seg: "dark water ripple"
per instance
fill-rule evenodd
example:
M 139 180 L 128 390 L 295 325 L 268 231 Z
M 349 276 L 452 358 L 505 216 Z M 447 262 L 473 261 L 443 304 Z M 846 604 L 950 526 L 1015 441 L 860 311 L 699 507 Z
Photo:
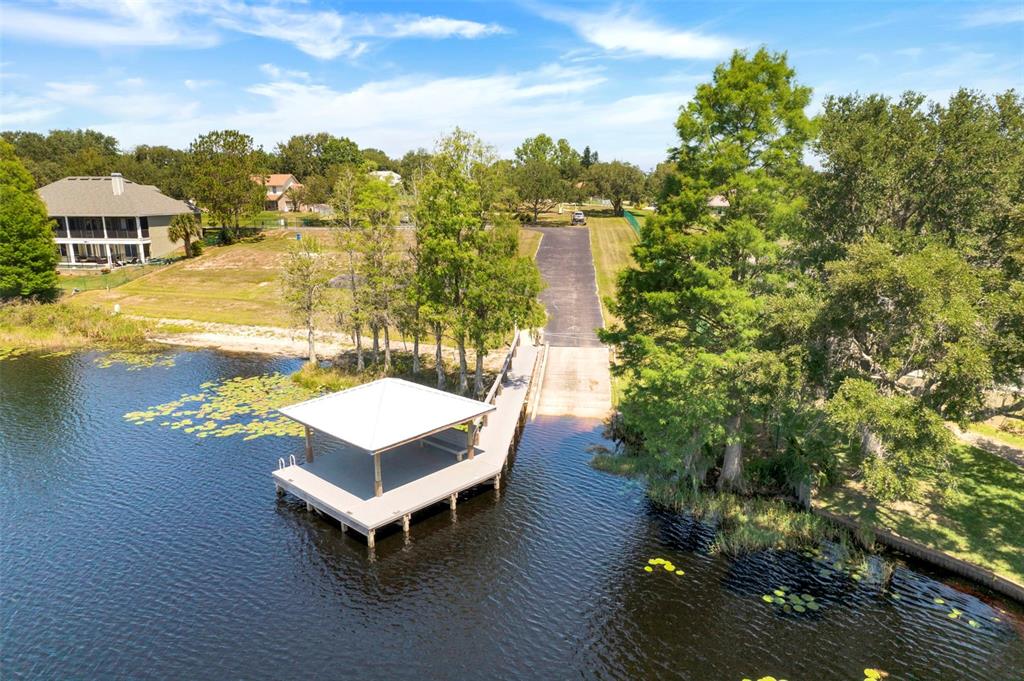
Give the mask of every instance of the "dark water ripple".
M 97 368 L 91 355 L 0 360 L 0 667 L 4 678 L 162 678 L 455 679 L 484 676 L 517 679 L 738 679 L 772 674 L 793 680 L 856 679 L 864 667 L 882 667 L 896 679 L 1021 679 L 1024 645 L 998 599 L 966 594 L 919 568 L 876 558 L 862 583 L 843 576 L 820 578 L 817 563 L 798 555 L 769 552 L 729 559 L 708 554 L 713 534 L 703 524 L 650 506 L 637 484 L 591 470 L 585 447 L 601 440 L 597 422 L 547 418 L 530 424 L 499 496 L 488 489 L 462 500 L 454 516 L 445 507 L 419 518 L 408 541 L 399 533 L 383 538 L 371 557 L 363 541 L 341 534 L 336 525 L 306 513 L 301 502 L 275 498 L 269 474 L 279 457 L 301 452 L 301 441 L 289 439 L 196 438 L 184 432 L 125 423 L 123 413 L 174 399 L 205 381 L 295 369 L 297 363 L 200 352 L 179 354 L 174 369 Z M 777 586 L 815 595 L 822 609 L 792 617 L 762 602 L 759 597 Z M 649 557 L 668 557 L 687 572 L 684 576 L 642 572 Z M 945 616 L 952 606 L 965 612 L 960 621 Z M 984 624 L 974 631 L 968 617 Z

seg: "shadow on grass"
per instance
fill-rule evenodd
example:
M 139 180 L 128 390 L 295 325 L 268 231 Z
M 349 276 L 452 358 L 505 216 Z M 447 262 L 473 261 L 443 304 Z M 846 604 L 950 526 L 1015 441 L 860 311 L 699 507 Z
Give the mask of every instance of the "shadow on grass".
M 824 491 L 820 498 L 821 505 L 828 510 L 863 520 L 870 520 L 907 538 L 947 552 L 1024 583 L 1024 481 L 1024 469 L 998 456 L 977 448 L 961 445 L 955 449 L 950 471 L 957 482 L 957 489 L 945 496 L 932 489 L 927 490 L 927 502 L 920 504 L 905 502 L 879 505 L 877 510 L 860 489 L 851 485 Z

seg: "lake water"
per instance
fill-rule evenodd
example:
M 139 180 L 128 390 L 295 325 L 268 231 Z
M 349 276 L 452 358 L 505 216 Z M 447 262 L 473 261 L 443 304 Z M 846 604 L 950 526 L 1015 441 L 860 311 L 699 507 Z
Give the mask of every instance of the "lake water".
M 864 667 L 882 668 L 894 679 L 1021 680 L 1024 661 L 1019 614 L 998 598 L 952 586 L 918 567 L 876 558 L 858 582 L 844 571 L 821 576 L 822 563 L 798 554 L 765 552 L 734 559 L 708 554 L 711 532 L 700 524 L 650 506 L 638 484 L 590 469 L 587 446 L 601 441 L 599 422 L 548 418 L 529 423 L 500 495 L 488 489 L 460 502 L 455 520 L 446 507 L 414 523 L 408 542 L 399 533 L 381 538 L 372 556 L 361 537 L 348 536 L 292 498 L 277 499 L 270 475 L 279 457 L 302 452 L 298 438 L 199 437 L 155 424 L 131 425 L 122 415 L 195 392 L 203 382 L 295 370 L 297 362 L 187 351 L 174 356 L 174 367 L 100 367 L 92 353 L 45 357 L 31 354 L 0 361 L 0 497 L 2 504 L 0 659 L 3 678 L 64 679 L 165 678 L 444 679 L 739 679 L 773 675 L 791 680 L 862 679 Z M 777 588 L 813 596 L 817 609 L 797 614 L 761 598 Z M 666 558 L 686 574 L 643 570 L 650 558 Z

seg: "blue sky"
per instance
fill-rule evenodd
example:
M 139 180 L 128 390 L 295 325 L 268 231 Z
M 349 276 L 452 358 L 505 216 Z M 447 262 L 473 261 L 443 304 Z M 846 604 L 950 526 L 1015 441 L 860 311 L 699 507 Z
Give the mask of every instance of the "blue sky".
M 293 134 L 326 130 L 398 156 L 414 147 L 431 147 L 437 137 L 457 125 L 471 129 L 506 155 L 525 137 L 544 132 L 599 151 L 602 159 L 621 158 L 649 168 L 662 159 L 674 139 L 673 120 L 694 89 L 734 48 L 786 50 L 801 82 L 814 88 L 813 114 L 827 94 L 918 91 L 942 100 L 961 85 L 991 93 L 1024 86 L 1024 2 L 656 2 L 638 3 L 470 2 L 323 2 L 319 0 L 1 0 L 0 5 L 0 129 L 44 130 L 88 126 L 116 136 L 126 148 L 142 143 L 185 146 L 198 134 L 223 127 L 244 130 L 267 149 Z

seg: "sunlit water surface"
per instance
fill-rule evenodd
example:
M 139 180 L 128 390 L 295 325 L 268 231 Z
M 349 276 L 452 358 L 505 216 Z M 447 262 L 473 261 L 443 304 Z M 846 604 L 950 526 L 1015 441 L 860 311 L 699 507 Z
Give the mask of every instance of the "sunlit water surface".
M 860 679 L 864 668 L 882 668 L 894 679 L 1022 679 L 1024 648 L 1010 605 L 982 593 L 970 595 L 904 564 L 876 560 L 860 583 L 843 574 L 821 577 L 818 562 L 796 554 L 761 553 L 733 559 L 708 554 L 710 532 L 697 522 L 651 507 L 637 484 L 589 468 L 587 446 L 601 441 L 598 422 L 543 417 L 528 425 L 500 495 L 488 489 L 461 501 L 455 517 L 445 508 L 415 522 L 409 541 L 397 533 L 380 539 L 375 553 L 290 497 L 278 500 L 269 475 L 279 457 L 302 451 L 295 438 L 196 437 L 180 430 L 126 423 L 123 414 L 175 399 L 207 381 L 296 369 L 298 363 L 204 352 L 178 353 L 174 367 L 99 367 L 93 354 L 46 357 L 31 355 L 0 361 L 0 454 L 2 514 L 0 662 L 3 678 L 163 678 L 450 679 L 471 678 L 741 679 L 771 674 L 791 680 Z M 764 602 L 761 596 L 779 587 L 815 596 L 819 610 L 796 615 Z M 685 575 L 642 569 L 654 556 L 671 560 Z M 953 607 L 965 613 L 956 620 L 946 615 Z

